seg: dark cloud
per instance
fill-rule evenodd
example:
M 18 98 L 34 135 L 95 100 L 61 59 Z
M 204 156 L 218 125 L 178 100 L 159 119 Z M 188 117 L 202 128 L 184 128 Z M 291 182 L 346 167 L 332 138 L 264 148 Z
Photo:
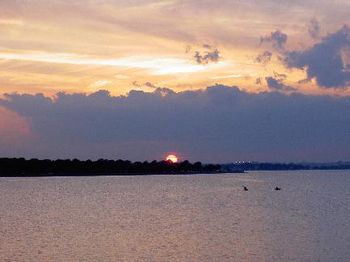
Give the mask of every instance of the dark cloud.
M 152 83 L 153 82 L 149 82 L 149 81 L 144 83 L 140 83 L 137 81 L 133 81 L 132 84 L 135 87 L 139 88 L 146 87 L 156 89 L 166 89 L 168 88 L 164 88 Z
M 285 64 L 290 68 L 306 69 L 308 79 L 316 79 L 319 86 L 326 88 L 344 88 L 349 86 L 350 78 L 350 71 L 345 61 L 349 61 L 350 54 L 349 50 L 350 46 L 350 28 L 347 26 L 343 26 L 340 30 L 321 39 L 321 41 L 310 48 L 299 51 L 286 51 L 283 55 Z
M 218 85 L 199 91 L 188 91 L 176 93 L 168 89 L 157 89 L 151 93 L 140 91 L 132 91 L 126 96 L 113 97 L 106 91 L 101 91 L 91 94 L 72 94 L 58 93 L 54 99 L 41 95 L 9 94 L 0 100 L 0 105 L 18 114 L 30 124 L 33 139 L 16 151 L 16 156 L 36 157 L 125 158 L 136 160 L 159 158 L 169 151 L 176 151 L 184 158 L 213 162 L 220 161 L 224 162 L 236 160 L 299 161 L 330 161 L 350 158 L 350 137 L 349 133 L 350 119 L 350 97 L 341 98 L 326 96 L 309 96 L 295 93 L 288 95 L 278 92 L 254 94 L 241 91 L 237 88 Z M 2 146 L 0 155 L 8 155 L 7 149 Z
M 142 83 L 141 85 L 138 81 L 133 81 L 132 84 L 134 87 L 142 87 Z
M 155 95 L 159 95 L 164 97 L 165 96 L 174 95 L 176 94 L 172 89 L 159 87 L 153 92 Z
M 148 81 L 149 82 L 145 82 L 143 85 L 143 86 L 155 89 L 156 90 L 170 90 L 170 89 L 163 87 L 162 87 L 158 85 Z
M 310 79 L 309 79 L 305 78 L 307 79 L 302 79 L 298 81 L 298 84 L 305 84 L 310 82 Z
M 284 82 L 287 78 L 287 75 L 285 74 L 281 74 L 274 71 L 274 77 L 270 76 L 271 77 L 265 77 L 265 80 L 269 89 L 272 91 L 296 91 L 296 89 L 292 87 L 285 84 Z
M 279 78 L 270 77 L 266 77 L 265 79 L 270 90 L 273 91 L 296 91 L 296 89 L 290 86 L 284 84 L 283 79 Z
M 202 54 L 198 51 L 196 51 L 194 57 L 197 63 L 200 64 L 207 64 L 211 62 L 218 62 L 220 58 L 220 54 L 218 50 L 216 49 L 212 51 L 208 51 L 204 53 L 206 54 Z
M 150 82 L 147 82 L 143 84 L 146 86 L 152 88 L 157 88 L 157 86 Z
M 194 55 L 194 57 L 195 61 L 199 64 L 207 64 L 211 62 L 215 62 L 214 63 L 218 62 L 221 57 L 220 54 L 219 50 L 210 45 L 204 43 L 203 48 L 207 50 L 206 51 L 200 52 L 201 51 L 196 51 Z
M 287 35 L 279 30 L 275 30 L 277 31 L 271 32 L 271 34 L 266 36 L 262 36 L 260 39 L 260 44 L 264 43 L 265 42 L 271 43 L 274 48 L 279 50 L 283 50 L 285 47 L 286 42 L 287 44 L 288 37 Z
M 348 26 L 344 26 L 339 30 L 322 38 L 319 37 L 320 33 L 320 27 L 317 19 L 312 19 L 308 29 L 311 36 L 315 39 L 320 39 L 318 43 L 309 48 L 295 51 L 293 50 L 288 50 L 285 46 L 288 38 L 287 35 L 278 30 L 265 37 L 261 37 L 261 43 L 266 42 L 270 42 L 275 50 L 278 58 L 285 64 L 287 68 L 293 69 L 293 68 L 305 70 L 307 74 L 307 78 L 299 81 L 299 83 L 306 83 L 314 79 L 320 87 L 327 88 L 347 88 L 350 84 L 350 29 Z M 266 51 L 257 57 L 255 61 L 264 63 L 268 62 L 272 54 L 270 51 Z M 271 88 L 281 87 L 281 80 L 275 77 L 275 78 L 268 77 L 266 80 Z
M 266 64 L 270 62 L 272 58 L 273 54 L 272 52 L 268 51 L 264 51 L 264 52 L 258 55 L 255 59 L 255 60 L 257 63 Z
M 318 39 L 320 36 L 320 32 L 321 30 L 320 25 L 317 19 L 314 18 L 309 22 L 308 27 L 308 32 L 311 37 L 315 39 Z

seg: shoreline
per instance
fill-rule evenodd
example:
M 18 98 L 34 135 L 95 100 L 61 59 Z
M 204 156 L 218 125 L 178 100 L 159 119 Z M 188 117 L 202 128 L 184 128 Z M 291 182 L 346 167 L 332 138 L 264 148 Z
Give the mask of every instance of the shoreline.
M 234 171 L 232 172 L 179 172 L 173 173 L 169 172 L 165 173 L 78 173 L 80 174 L 75 173 L 45 174 L 0 174 L 0 179 L 1 177 L 6 178 L 22 178 L 29 177 L 27 178 L 34 177 L 96 177 L 109 176 L 113 176 L 117 177 L 118 176 L 122 177 L 129 176 L 159 176 L 163 175 L 168 176 L 191 175 L 196 175 L 209 174 L 207 175 L 216 174 L 238 174 L 247 173 L 243 171 Z
M 22 178 L 29 177 L 27 178 L 52 177 L 101 177 L 105 176 L 120 177 L 145 176 L 177 176 L 186 175 L 190 176 L 199 175 L 204 175 L 227 174 L 246 174 L 250 172 L 279 172 L 283 171 L 287 172 L 292 171 L 290 172 L 301 171 L 343 171 L 350 170 L 349 168 L 306 168 L 304 169 L 272 169 L 250 170 L 235 170 L 229 171 L 199 172 L 175 172 L 153 173 L 52 173 L 34 174 L 30 173 L 24 174 L 13 173 L 3 174 L 0 173 L 0 178 Z

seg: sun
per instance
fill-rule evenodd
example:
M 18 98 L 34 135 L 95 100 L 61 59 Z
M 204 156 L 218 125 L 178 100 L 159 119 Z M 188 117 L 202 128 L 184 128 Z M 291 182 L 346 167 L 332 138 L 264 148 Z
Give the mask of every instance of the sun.
M 170 156 L 169 154 L 166 158 L 166 161 L 169 161 L 173 163 L 177 163 L 178 161 L 178 157 L 172 154 Z

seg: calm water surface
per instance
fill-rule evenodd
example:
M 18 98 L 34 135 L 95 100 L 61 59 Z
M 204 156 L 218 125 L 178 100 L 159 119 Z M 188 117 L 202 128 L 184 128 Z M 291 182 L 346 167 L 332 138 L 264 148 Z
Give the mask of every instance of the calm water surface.
M 0 261 L 350 261 L 350 171 L 303 171 L 301 172 L 260 172 L 240 174 L 180 176 L 37 178 L 0 178 Z M 273 191 L 274 186 L 282 186 L 282 191 Z M 242 185 L 248 186 L 249 192 L 242 191 Z

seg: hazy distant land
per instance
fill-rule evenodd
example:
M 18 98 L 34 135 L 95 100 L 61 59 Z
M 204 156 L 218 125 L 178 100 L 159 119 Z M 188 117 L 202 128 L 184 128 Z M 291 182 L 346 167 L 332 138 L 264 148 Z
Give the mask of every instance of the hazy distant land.
M 225 164 L 221 165 L 221 170 L 224 172 L 228 172 L 236 170 L 251 171 L 272 171 L 277 170 L 275 171 L 292 170 L 350 170 L 350 162 L 344 162 L 338 161 L 340 162 L 328 163 L 280 163 L 258 162 L 238 162 L 229 164 Z

